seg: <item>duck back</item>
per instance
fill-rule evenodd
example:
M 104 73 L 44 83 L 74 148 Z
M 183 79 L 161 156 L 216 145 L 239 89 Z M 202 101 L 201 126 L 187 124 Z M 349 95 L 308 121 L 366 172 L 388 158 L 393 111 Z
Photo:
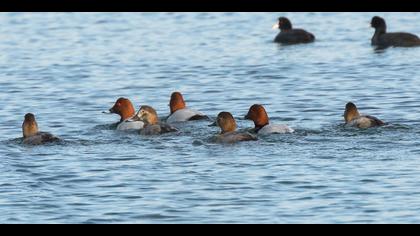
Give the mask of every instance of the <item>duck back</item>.
M 59 138 L 55 136 L 50 133 L 44 132 L 38 132 L 37 134 L 23 139 L 23 144 L 30 145 L 40 145 L 48 143 L 56 142 L 60 140 Z

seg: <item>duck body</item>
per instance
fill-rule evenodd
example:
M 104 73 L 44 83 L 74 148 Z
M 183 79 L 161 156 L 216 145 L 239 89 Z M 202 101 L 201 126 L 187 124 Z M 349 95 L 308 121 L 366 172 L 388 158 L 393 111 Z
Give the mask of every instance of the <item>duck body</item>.
M 148 125 L 147 125 L 142 129 L 138 132 L 142 135 L 156 135 L 173 132 L 177 132 L 179 130 L 174 127 L 170 126 L 169 124 L 163 123 L 158 123 L 160 124 Z
M 135 130 L 139 130 L 143 128 L 145 124 L 141 121 L 135 121 L 130 118 L 130 119 L 125 120 L 119 123 L 117 126 L 116 130 L 122 131 Z
M 315 36 L 311 33 L 307 32 L 306 30 L 300 29 L 292 29 L 290 30 L 285 30 L 281 32 L 275 37 L 274 42 L 284 44 L 296 44 L 307 43 L 311 43 L 315 41 Z
M 268 124 L 257 131 L 258 134 L 263 135 L 276 134 L 280 134 L 293 133 L 294 131 L 294 130 L 286 125 L 282 124 Z
M 219 143 L 234 143 L 244 141 L 256 141 L 257 139 L 257 137 L 247 132 L 243 132 L 233 131 L 235 132 L 231 132 L 220 134 L 216 136 L 215 137 L 215 141 Z
M 39 132 L 35 134 L 35 135 L 27 137 L 23 139 L 23 144 L 28 145 L 40 145 L 55 142 L 60 141 L 60 139 L 50 133 L 46 132 Z
M 373 36 L 371 43 L 373 46 L 386 47 L 413 47 L 420 46 L 420 38 L 417 36 L 413 34 L 407 33 L 378 33 Z
M 379 119 L 373 116 L 363 115 L 361 115 L 361 116 L 353 118 L 352 120 L 347 123 L 346 122 L 346 126 L 364 129 L 368 128 L 381 126 L 385 125 L 385 123 Z
M 173 113 L 167 118 L 166 122 L 168 123 L 183 122 L 187 121 L 196 120 L 207 119 L 208 117 L 204 114 L 198 111 L 191 109 L 187 108 L 183 108 L 183 109 L 178 110 Z

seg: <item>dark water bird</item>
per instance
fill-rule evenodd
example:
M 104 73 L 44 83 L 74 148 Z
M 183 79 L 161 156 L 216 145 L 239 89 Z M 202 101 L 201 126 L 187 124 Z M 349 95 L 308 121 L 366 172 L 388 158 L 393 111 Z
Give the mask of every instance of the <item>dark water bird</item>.
M 247 132 L 244 132 L 236 131 L 237 125 L 235 120 L 231 113 L 227 112 L 220 112 L 217 117 L 217 120 L 211 125 L 209 126 L 219 126 L 221 129 L 221 133 L 214 137 L 214 140 L 219 143 L 234 143 L 242 141 L 252 141 L 257 140 L 257 137 Z
M 371 27 L 375 28 L 375 32 L 371 40 L 371 44 L 378 47 L 380 49 L 390 47 L 411 47 L 420 46 L 420 38 L 414 34 L 401 32 L 393 33 L 387 33 L 387 26 L 385 21 L 382 17 L 374 16 L 371 21 Z
M 277 22 L 273 27 L 273 29 L 280 29 L 280 33 L 275 37 L 274 42 L 278 43 L 287 44 L 291 44 L 310 43 L 315 41 L 315 36 L 311 33 L 307 32 L 306 30 L 300 29 L 293 29 L 290 20 L 284 17 L 280 17 Z
M 33 145 L 40 145 L 53 142 L 59 141 L 60 139 L 50 133 L 44 132 L 40 132 L 35 117 L 32 113 L 29 113 L 25 115 L 23 125 L 22 123 L 23 141 L 24 144 Z
M 368 128 L 386 125 L 386 123 L 377 118 L 373 116 L 365 115 L 361 115 L 358 110 L 358 109 L 354 103 L 350 102 L 346 104 L 346 106 L 344 115 L 345 123 L 346 121 L 346 126 L 349 126 L 359 128 L 364 128 L 362 129 Z

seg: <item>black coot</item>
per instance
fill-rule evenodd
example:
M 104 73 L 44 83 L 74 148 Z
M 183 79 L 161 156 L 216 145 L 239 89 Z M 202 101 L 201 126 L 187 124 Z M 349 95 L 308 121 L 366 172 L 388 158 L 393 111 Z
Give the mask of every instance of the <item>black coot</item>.
M 274 42 L 285 44 L 292 44 L 309 43 L 314 42 L 315 38 L 313 34 L 306 31 L 302 29 L 293 29 L 290 20 L 284 17 L 280 17 L 278 20 L 278 23 L 273 26 L 273 28 L 277 28 L 281 30 L 281 32 L 275 37 Z
M 372 18 L 371 25 L 375 30 L 374 36 L 372 38 L 371 42 L 373 46 L 377 46 L 379 48 L 385 48 L 393 46 L 394 47 L 409 47 L 420 46 L 420 38 L 414 34 L 406 33 L 387 33 L 386 23 L 384 19 L 380 17 L 376 16 Z

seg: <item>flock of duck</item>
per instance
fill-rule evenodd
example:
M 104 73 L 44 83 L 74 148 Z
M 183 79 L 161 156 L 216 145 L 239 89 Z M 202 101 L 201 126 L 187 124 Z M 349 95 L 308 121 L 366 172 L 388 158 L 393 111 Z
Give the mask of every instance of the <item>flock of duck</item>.
M 180 122 L 185 122 L 197 120 L 210 119 L 208 116 L 201 112 L 187 107 L 183 95 L 179 92 L 173 92 L 170 101 L 170 114 L 163 122 L 159 117 L 156 111 L 153 107 L 146 105 L 141 106 L 137 113 L 130 99 L 124 98 L 119 98 L 115 103 L 113 107 L 109 109 L 109 114 L 116 114 L 120 116 L 120 120 L 116 126 L 116 130 L 123 131 L 136 130 L 142 135 L 158 135 L 166 133 L 179 131 L 173 124 Z M 221 129 L 220 133 L 215 136 L 215 141 L 221 143 L 233 143 L 241 141 L 246 141 L 257 140 L 257 135 L 279 134 L 294 133 L 293 129 L 284 124 L 272 124 L 264 107 L 259 104 L 255 104 L 250 107 L 248 112 L 244 118 L 253 121 L 254 127 L 247 131 L 237 131 L 237 124 L 232 114 L 226 111 L 220 112 L 217 116 L 216 121 L 208 126 L 217 126 Z M 24 144 L 37 145 L 59 141 L 59 138 L 47 132 L 40 132 L 34 115 L 28 112 L 25 117 L 22 127 Z M 366 128 L 385 125 L 384 122 L 375 117 L 360 114 L 355 104 L 350 102 L 346 106 L 344 116 L 347 127 Z
M 137 130 L 142 135 L 157 135 L 165 133 L 179 131 L 173 125 L 178 122 L 186 122 L 196 120 L 209 119 L 209 117 L 203 113 L 187 107 L 183 95 L 179 92 L 174 92 L 171 96 L 169 105 L 170 107 L 170 114 L 164 121 L 160 119 L 156 111 L 153 107 L 145 105 L 141 106 L 137 113 L 130 99 L 120 97 L 109 111 L 110 114 L 116 114 L 120 116 L 120 120 L 117 125 L 116 129 L 121 131 L 132 130 Z M 217 116 L 216 121 L 208 126 L 217 126 L 221 129 L 220 133 L 215 136 L 216 141 L 222 143 L 231 143 L 256 140 L 259 135 L 294 133 L 293 129 L 283 124 L 272 124 L 264 107 L 259 104 L 255 104 L 250 107 L 245 119 L 250 120 L 254 122 L 254 127 L 248 131 L 237 131 L 237 124 L 232 114 L 226 111 L 220 112 Z M 380 17 L 376 16 L 371 19 L 371 26 L 376 29 L 370 44 L 379 48 L 396 47 L 409 47 L 420 46 L 420 38 L 415 35 L 408 33 L 387 33 L 385 20 Z M 290 20 L 284 17 L 280 17 L 273 28 L 280 29 L 280 33 L 275 37 L 274 41 L 283 44 L 289 44 L 310 43 L 315 41 L 315 36 L 303 29 L 293 29 Z M 22 128 L 24 144 L 37 145 L 58 141 L 61 139 L 47 132 L 40 132 L 34 115 L 28 112 L 25 116 Z M 357 107 L 354 103 L 350 102 L 345 105 L 344 119 L 346 126 L 354 127 L 363 129 L 385 125 L 386 123 L 373 116 L 365 115 L 360 114 Z

